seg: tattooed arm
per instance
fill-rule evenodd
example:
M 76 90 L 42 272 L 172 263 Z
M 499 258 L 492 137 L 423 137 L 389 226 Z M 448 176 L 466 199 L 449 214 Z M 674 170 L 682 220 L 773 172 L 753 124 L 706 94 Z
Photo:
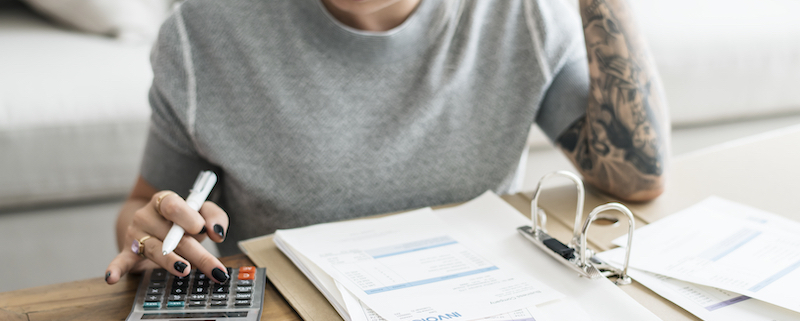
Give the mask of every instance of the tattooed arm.
M 586 116 L 575 123 L 558 138 L 557 144 L 579 170 L 587 182 L 611 194 L 626 200 L 641 201 L 653 199 L 663 192 L 665 164 L 667 160 L 670 132 L 666 106 L 654 66 L 645 49 L 644 43 L 635 30 L 627 7 L 623 0 L 579 0 L 588 56 L 590 75 L 590 89 Z

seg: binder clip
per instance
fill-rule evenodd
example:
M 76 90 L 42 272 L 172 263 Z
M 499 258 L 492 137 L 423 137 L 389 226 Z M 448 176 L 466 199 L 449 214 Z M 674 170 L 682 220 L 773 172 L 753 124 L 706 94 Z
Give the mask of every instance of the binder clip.
M 531 210 L 531 226 L 523 226 L 516 229 L 527 239 L 557 260 L 576 271 L 582 276 L 592 279 L 603 277 L 618 277 L 614 284 L 621 285 L 631 284 L 631 280 L 627 273 L 634 226 L 633 216 L 629 209 L 622 204 L 614 202 L 598 206 L 591 211 L 586 220 L 582 221 L 582 215 L 585 197 L 585 192 L 583 183 L 577 175 L 567 171 L 558 171 L 546 175 L 538 182 L 535 194 L 532 201 Z M 547 234 L 546 225 L 547 216 L 544 210 L 538 207 L 538 201 L 544 181 L 555 176 L 566 177 L 575 183 L 578 191 L 578 196 L 575 220 L 572 239 L 566 245 Z M 594 256 L 595 252 L 587 247 L 587 236 L 588 228 L 600 213 L 614 209 L 628 216 L 628 234 L 624 267 L 619 269 Z

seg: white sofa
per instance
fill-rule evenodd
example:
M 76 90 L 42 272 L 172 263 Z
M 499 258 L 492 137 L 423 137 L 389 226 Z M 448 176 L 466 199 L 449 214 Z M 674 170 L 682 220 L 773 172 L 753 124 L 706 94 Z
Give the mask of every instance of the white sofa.
M 152 75 L 149 65 L 149 46 L 126 43 L 110 38 L 73 31 L 49 22 L 21 5 L 6 5 L 0 9 L 0 58 L 3 62 L 0 66 L 0 209 L 122 196 L 127 193 L 134 182 L 149 118 L 147 95 Z
M 36 205 L 121 197 L 127 193 L 135 179 L 146 132 L 149 113 L 147 93 L 152 75 L 149 67 L 147 46 L 130 45 L 113 39 L 71 31 L 50 23 L 21 6 L 0 8 L 0 58 L 4 62 L 0 67 L 0 210 Z M 671 110 L 673 127 L 703 126 L 715 123 L 794 114 L 800 114 L 800 19 L 795 18 L 800 9 L 799 0 L 630 0 L 642 31 L 649 42 L 661 74 Z M 533 151 L 548 146 L 543 136 L 534 131 L 530 139 Z

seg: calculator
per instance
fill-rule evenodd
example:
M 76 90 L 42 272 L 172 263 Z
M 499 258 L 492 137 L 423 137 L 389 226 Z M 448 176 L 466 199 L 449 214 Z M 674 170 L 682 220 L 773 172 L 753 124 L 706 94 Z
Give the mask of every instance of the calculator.
M 130 321 L 137 320 L 204 320 L 253 321 L 260 320 L 262 312 L 263 298 L 266 281 L 265 268 L 258 268 L 251 266 L 236 268 L 227 268 L 230 279 L 222 284 L 218 284 L 198 270 L 192 270 L 190 274 L 184 277 L 177 277 L 169 273 L 164 269 L 147 270 L 144 274 L 136 295 L 131 312 L 126 320 Z

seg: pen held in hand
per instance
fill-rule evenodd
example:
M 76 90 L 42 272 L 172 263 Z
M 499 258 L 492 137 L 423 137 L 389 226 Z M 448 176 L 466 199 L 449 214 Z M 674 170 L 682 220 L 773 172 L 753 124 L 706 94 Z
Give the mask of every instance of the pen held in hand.
M 198 176 L 191 190 L 189 195 L 186 199 L 187 204 L 195 211 L 199 211 L 217 181 L 217 177 L 212 171 L 202 171 Z M 162 255 L 166 255 L 172 252 L 177 246 L 185 232 L 183 228 L 177 224 L 173 224 L 163 242 L 162 247 Z

